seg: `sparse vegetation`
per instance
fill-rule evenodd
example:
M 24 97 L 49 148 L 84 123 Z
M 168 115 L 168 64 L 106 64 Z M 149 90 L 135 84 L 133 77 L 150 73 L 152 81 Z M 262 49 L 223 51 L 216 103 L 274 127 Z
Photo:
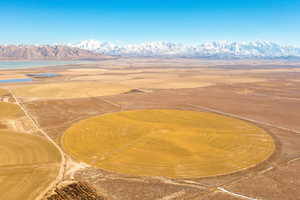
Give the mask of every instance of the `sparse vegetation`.
M 201 112 L 174 110 L 136 110 L 103 115 L 104 116 L 93 117 L 75 124 L 65 132 L 63 139 L 65 150 L 78 160 L 108 170 L 132 175 L 153 176 L 164 176 L 176 178 L 189 178 L 204 177 L 220 175 L 231 173 L 251 167 L 267 159 L 273 152 L 275 147 L 271 136 L 267 134 L 264 130 L 243 121 L 214 114 Z
M 84 182 L 79 182 L 77 183 L 72 183 L 68 185 L 58 188 L 55 190 L 55 194 L 51 195 L 52 196 L 47 197 L 47 200 L 107 200 L 107 199 L 99 195 L 94 188 L 93 188 L 88 184 Z
M 259 62 L 254 61 L 253 70 L 248 61 L 219 61 L 201 60 L 169 60 L 116 59 L 85 65 L 35 69 L 1 71 L 2 79 L 22 78 L 25 73 L 39 73 L 52 72 L 62 74 L 60 78 L 36 80 L 30 83 L 12 83 L 0 85 L 11 88 L 13 94 L 18 90 L 17 99 L 42 130 L 65 149 L 66 157 L 73 156 L 61 168 L 64 174 L 63 179 L 48 170 L 48 166 L 52 168 L 59 167 L 59 162 L 50 162 L 46 164 L 35 160 L 37 164 L 12 164 L 9 171 L 0 164 L 1 199 L 30 199 L 28 195 L 38 195 L 42 197 L 48 189 L 52 188 L 47 194 L 54 198 L 62 199 L 67 196 L 71 200 L 82 197 L 90 199 L 85 190 L 76 190 L 77 186 L 67 187 L 71 183 L 86 182 L 99 193 L 110 199 L 135 200 L 174 199 L 225 199 L 236 198 L 231 192 L 251 198 L 268 199 L 297 199 L 299 192 L 296 188 L 299 178 L 299 143 L 300 113 L 295 111 L 299 106 L 299 64 L 295 64 L 296 68 L 285 67 L 271 70 L 270 65 L 282 65 L 277 61 Z M 30 119 L 22 114 L 10 118 L 6 115 L 0 119 L 0 129 L 13 136 L 17 132 L 27 132 L 21 136 L 40 135 Z M 1 137 L 0 163 L 5 160 L 5 155 L 17 154 L 11 149 L 6 151 L 9 141 Z M 17 152 L 20 158 L 31 159 L 22 153 L 32 151 L 32 147 L 42 152 L 47 151 L 37 145 L 26 145 L 24 150 Z M 130 87 L 125 92 L 105 93 L 113 84 Z M 67 148 L 62 137 L 66 131 L 65 139 L 74 135 L 76 145 L 72 140 Z M 2 102 L 15 102 L 13 95 L 0 96 Z M 260 128 L 253 124 L 223 116 L 234 116 L 258 124 Z M 203 111 L 221 113 L 216 115 L 194 111 Z M 180 109 L 182 110 L 145 110 L 154 109 Z M 213 176 L 239 171 L 225 176 Z M 22 140 L 16 139 L 15 143 L 23 144 Z M 40 182 L 40 176 L 44 178 L 46 184 Z M 274 142 L 267 132 L 273 135 Z M 42 153 L 36 156 L 46 157 Z

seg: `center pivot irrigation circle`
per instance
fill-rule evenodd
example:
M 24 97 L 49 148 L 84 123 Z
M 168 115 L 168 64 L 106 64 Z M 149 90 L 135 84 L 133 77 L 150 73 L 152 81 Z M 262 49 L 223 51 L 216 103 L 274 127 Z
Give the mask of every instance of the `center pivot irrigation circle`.
M 254 125 L 244 121 L 215 114 L 203 112 L 176 110 L 135 110 L 108 114 L 90 118 L 79 122 L 70 127 L 65 133 L 63 137 L 63 144 L 65 149 L 71 156 L 79 161 L 84 162 L 96 167 L 106 170 L 129 175 L 150 176 L 164 176 L 174 178 L 196 178 L 223 175 L 243 170 L 252 167 L 269 158 L 274 151 L 275 147 L 272 137 L 262 129 Z

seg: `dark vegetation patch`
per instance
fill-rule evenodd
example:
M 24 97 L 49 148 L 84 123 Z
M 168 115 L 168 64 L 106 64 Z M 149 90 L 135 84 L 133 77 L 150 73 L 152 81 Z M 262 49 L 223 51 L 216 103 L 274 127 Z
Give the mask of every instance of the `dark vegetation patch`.
M 6 129 L 8 127 L 0 122 L 0 129 Z
M 47 196 L 47 200 L 108 200 L 108 199 L 98 194 L 97 193 L 95 189 L 93 188 L 88 184 L 84 182 L 79 182 L 77 183 L 73 183 L 63 187 L 55 189 L 55 194 L 52 195 L 48 197 Z
M 133 89 L 129 91 L 124 93 L 125 94 L 138 93 L 143 93 L 145 92 L 139 89 Z

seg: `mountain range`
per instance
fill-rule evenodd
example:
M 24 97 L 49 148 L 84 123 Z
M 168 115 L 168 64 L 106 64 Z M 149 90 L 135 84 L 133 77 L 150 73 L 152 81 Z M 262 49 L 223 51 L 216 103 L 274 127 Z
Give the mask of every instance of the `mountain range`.
M 300 47 L 281 45 L 271 42 L 266 41 L 244 42 L 238 42 L 218 41 L 202 43 L 203 44 L 188 45 L 179 43 L 167 42 L 149 42 L 138 44 L 119 45 L 108 42 L 104 42 L 93 40 L 85 40 L 75 44 L 53 45 L 0 45 L 0 60 L 65 60 L 88 59 L 102 59 L 111 58 L 111 56 L 134 57 L 153 57 L 176 58 L 201 58 L 224 59 L 300 59 Z
M 61 45 L 0 45 L 0 60 L 65 60 L 88 59 L 102 59 L 108 57 L 101 54 L 91 51 L 74 47 L 67 46 Z
M 300 48 L 298 47 L 284 45 L 280 45 L 276 43 L 267 41 L 243 42 L 216 41 L 192 45 L 187 45 L 178 43 L 158 41 L 160 42 L 150 42 L 138 44 L 119 45 L 108 42 L 103 42 L 95 40 L 85 40 L 76 44 L 69 44 L 69 46 L 92 51 L 103 54 L 115 56 L 140 57 L 177 57 L 200 58 L 208 58 L 231 59 L 244 59 L 259 58 L 263 59 L 282 58 L 300 58 Z

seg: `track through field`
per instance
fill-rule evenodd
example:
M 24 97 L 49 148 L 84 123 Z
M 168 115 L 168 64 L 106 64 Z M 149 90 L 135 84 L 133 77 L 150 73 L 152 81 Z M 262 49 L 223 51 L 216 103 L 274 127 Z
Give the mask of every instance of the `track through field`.
M 58 154 L 57 157 L 56 162 L 60 164 L 54 168 L 58 169 L 58 173 L 57 171 L 55 176 L 48 180 L 47 184 L 43 185 L 43 190 L 39 191 L 33 199 L 32 196 L 29 200 L 35 199 L 38 200 L 42 199 L 46 194 L 47 192 L 56 186 L 59 182 L 63 180 L 65 168 L 65 164 L 66 162 L 64 153 L 60 147 L 47 135 L 47 133 L 42 130 L 34 119 L 27 111 L 25 108 L 14 94 L 9 88 L 7 88 L 10 93 L 14 99 L 16 103 L 24 113 L 32 122 L 37 131 L 38 131 L 43 134 L 43 135 L 50 145 L 52 149 L 53 152 L 57 151 L 56 154 Z M 33 182 L 33 184 L 35 180 L 31 181 L 28 178 L 28 182 Z M 43 158 L 43 155 L 38 156 Z M 49 176 L 45 175 L 44 176 L 49 178 Z M 25 200 L 25 197 L 20 199 Z M 35 148 L 33 145 L 31 148 Z

